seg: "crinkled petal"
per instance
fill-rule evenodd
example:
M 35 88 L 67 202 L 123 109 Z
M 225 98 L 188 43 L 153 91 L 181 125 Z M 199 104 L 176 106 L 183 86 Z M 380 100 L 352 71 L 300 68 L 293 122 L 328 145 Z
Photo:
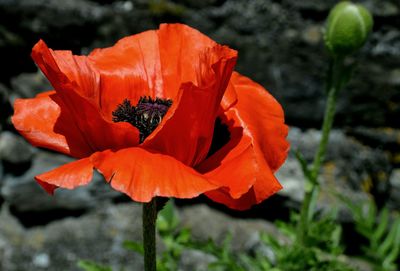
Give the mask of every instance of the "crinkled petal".
M 243 128 L 231 121 L 229 122 L 225 120 L 225 125 L 227 125 L 230 133 L 230 139 L 228 143 L 197 166 L 196 170 L 205 176 L 215 181 L 227 191 L 232 198 L 239 198 L 251 188 L 256 181 L 259 171 L 255 154 L 251 144 L 251 139 L 243 133 Z M 220 119 L 225 119 L 222 115 Z
M 160 196 L 165 197 L 192 198 L 207 191 L 216 189 L 218 186 L 212 183 L 196 171 L 173 158 L 159 153 L 152 153 L 141 148 L 128 148 L 116 152 L 106 151 L 92 155 L 92 161 L 94 166 L 105 178 L 110 183 L 113 188 L 126 194 L 136 201 L 141 202 L 149 202 L 153 197 Z
M 234 83 L 233 85 L 232 80 L 230 80 L 227 87 L 221 102 L 221 106 L 224 111 L 226 111 L 236 104 L 237 102 L 237 95 L 236 93 Z
M 59 187 L 68 189 L 72 189 L 77 187 L 86 185 L 92 180 L 93 172 L 93 166 L 90 160 L 90 156 L 61 166 L 55 169 L 45 173 L 39 175 L 35 177 L 36 180 L 48 193 L 53 194 L 55 189 Z
M 226 119 L 226 123 L 233 122 L 234 126 L 243 127 L 243 134 L 237 138 L 232 131 L 232 125 L 228 125 L 231 133 L 231 139 L 219 152 L 224 149 L 231 148 L 230 153 L 240 153 L 240 149 L 246 145 L 254 158 L 252 161 L 257 166 L 251 170 L 241 165 L 251 161 L 244 159 L 235 165 L 246 170 L 248 176 L 237 174 L 237 180 L 232 173 L 234 165 L 224 167 L 221 163 L 222 159 L 218 158 L 218 151 L 199 165 L 202 173 L 206 176 L 213 172 L 213 179 L 218 180 L 221 185 L 225 182 L 224 187 L 217 190 L 205 193 L 206 195 L 215 201 L 224 204 L 233 209 L 243 210 L 261 202 L 278 191 L 282 188 L 273 173 L 283 163 L 287 156 L 289 145 L 286 139 L 288 130 L 284 122 L 283 112 L 280 106 L 272 96 L 268 94 L 266 90 L 249 79 L 234 72 L 231 80 L 238 98 L 237 102 L 228 110 L 224 112 Z M 206 163 L 214 164 L 215 169 L 208 174 L 201 166 Z M 243 190 L 246 186 L 237 186 L 244 183 L 251 185 L 247 191 Z M 240 141 L 236 144 L 232 144 L 232 141 Z M 233 189 L 237 189 L 235 194 Z M 231 176 L 226 179 L 225 176 Z
M 213 177 L 213 180 L 219 181 L 220 186 L 225 182 L 225 186 L 213 191 L 205 192 L 206 196 L 216 202 L 221 203 L 233 209 L 244 210 L 251 208 L 252 206 L 260 203 L 280 190 L 282 187 L 267 164 L 266 161 L 261 158 L 256 156 L 254 148 L 251 146 L 249 151 L 252 155 L 257 157 L 254 161 L 243 155 L 239 156 L 236 160 L 229 161 L 227 166 L 222 166 L 218 167 L 212 172 L 212 176 L 206 173 L 205 176 Z M 250 160 L 257 169 L 246 169 L 245 165 L 250 163 Z M 251 184 L 251 187 L 243 193 L 245 187 L 242 183 Z M 235 175 L 236 172 L 240 172 Z M 236 150 L 231 151 L 235 152 Z
M 99 83 L 96 76 L 92 73 L 87 72 L 90 66 L 86 61 L 82 61 L 83 57 L 75 59 L 76 61 L 62 59 L 65 55 L 70 56 L 70 54 L 64 53 L 56 53 L 48 48 L 43 41 L 39 41 L 34 47 L 32 53 L 32 57 L 52 84 L 56 91 L 58 96 L 69 110 L 70 118 L 73 119 L 86 141 L 94 151 L 101 151 L 107 149 L 117 149 L 137 145 L 139 141 L 139 133 L 137 129 L 128 123 L 115 123 L 103 118 L 102 114 L 94 100 L 82 94 L 84 92 L 90 92 L 81 90 L 82 85 L 89 86 L 94 86 Z M 74 72 L 65 68 L 66 64 L 72 62 L 76 64 L 69 69 L 79 69 Z M 81 76 L 77 78 L 72 76 L 74 74 Z M 64 69 L 63 71 L 60 66 Z
M 65 50 L 52 50 L 48 48 L 44 41 L 40 40 L 32 49 L 32 58 L 49 80 L 50 82 L 57 91 L 64 91 L 69 82 L 74 88 L 72 89 L 98 106 L 99 102 L 99 97 L 100 77 L 98 72 L 94 69 L 89 61 L 88 61 L 86 56 L 81 56 L 73 55 L 71 51 Z M 66 91 L 69 91 L 68 87 Z
M 195 165 L 204 159 L 208 152 L 211 143 L 215 119 L 219 109 L 221 100 L 226 88 L 233 69 L 236 62 L 237 52 L 226 47 L 217 45 L 212 48 L 205 51 L 200 60 L 202 66 L 198 71 L 198 87 L 191 82 L 180 85 L 181 89 L 178 99 L 174 103 L 168 112 L 163 121 L 157 128 L 145 141 L 143 145 L 145 147 L 174 157 L 185 164 L 191 166 Z
M 203 66 L 199 60 L 205 51 L 217 45 L 217 43 L 197 30 L 185 25 L 179 24 L 161 24 L 158 32 L 159 40 L 160 59 L 161 63 L 164 86 L 165 97 L 172 98 L 177 96 L 182 83 L 192 82 L 195 85 L 199 86 L 201 82 L 198 81 L 200 68 L 204 68 L 211 71 L 210 63 L 206 63 L 210 66 Z
M 231 80 L 237 93 L 238 101 L 234 107 L 237 111 L 237 115 L 243 124 L 245 131 L 252 139 L 257 154 L 264 157 L 272 171 L 275 172 L 283 163 L 286 159 L 289 148 L 289 144 L 286 139 L 288 132 L 288 128 L 284 121 L 284 113 L 281 106 L 272 95 L 271 95 L 261 86 L 248 78 L 237 73 L 233 73 Z
M 232 198 L 229 192 L 226 188 L 219 189 L 205 193 L 205 195 L 214 201 L 223 204 L 232 209 L 239 210 L 248 210 L 254 205 L 258 204 L 278 192 L 282 188 L 279 184 L 277 180 L 273 181 L 274 185 L 275 186 L 265 185 L 265 181 L 269 183 L 276 178 L 272 175 L 270 175 L 270 179 L 267 179 L 263 181 L 264 182 L 258 181 L 252 186 L 249 191 L 244 194 L 239 198 L 236 199 Z
M 105 116 L 111 117 L 113 112 L 116 108 L 124 99 L 129 99 L 135 106 L 141 96 L 160 97 L 164 97 L 159 48 L 159 41 L 157 31 L 152 30 L 124 38 L 118 41 L 114 46 L 107 48 L 94 50 L 88 57 L 93 66 L 98 70 L 101 78 L 101 90 L 100 100 L 101 108 Z
M 14 106 L 14 114 L 12 117 L 12 122 L 14 126 L 32 145 L 46 148 L 67 154 L 77 158 L 81 158 L 90 155 L 93 151 L 76 125 L 74 121 L 70 116 L 69 110 L 53 90 L 40 94 L 32 99 L 16 99 Z

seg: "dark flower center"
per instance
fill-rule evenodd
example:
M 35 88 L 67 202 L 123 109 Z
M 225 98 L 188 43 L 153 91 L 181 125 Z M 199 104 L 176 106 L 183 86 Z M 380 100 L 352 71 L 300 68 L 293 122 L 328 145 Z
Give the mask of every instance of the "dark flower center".
M 140 135 L 140 143 L 142 143 L 156 128 L 162 120 L 165 115 L 172 104 L 172 100 L 168 99 L 164 99 L 158 98 L 153 99 L 150 97 L 141 97 L 138 102 L 136 106 L 132 106 L 130 101 L 126 99 L 120 104 L 118 106 L 116 110 L 112 112 L 113 118 L 111 119 L 115 122 L 127 122 L 139 129 Z
M 228 143 L 231 138 L 231 134 L 230 133 L 227 125 L 223 123 L 220 117 L 217 117 L 215 121 L 214 130 L 212 141 L 207 157 L 209 157 L 219 150 L 220 149 L 226 144 Z

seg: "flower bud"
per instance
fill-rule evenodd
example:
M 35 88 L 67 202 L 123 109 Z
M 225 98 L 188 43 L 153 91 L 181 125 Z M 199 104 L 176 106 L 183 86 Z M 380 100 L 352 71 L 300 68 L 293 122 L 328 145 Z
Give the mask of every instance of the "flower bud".
M 336 56 L 340 55 L 342 56 L 350 54 L 356 51 L 363 46 L 367 39 L 368 35 L 371 31 L 373 24 L 373 20 L 369 11 L 361 5 L 352 3 L 347 1 L 344 1 L 339 3 L 330 11 L 327 22 L 324 39 L 325 39 L 325 44 L 331 53 Z

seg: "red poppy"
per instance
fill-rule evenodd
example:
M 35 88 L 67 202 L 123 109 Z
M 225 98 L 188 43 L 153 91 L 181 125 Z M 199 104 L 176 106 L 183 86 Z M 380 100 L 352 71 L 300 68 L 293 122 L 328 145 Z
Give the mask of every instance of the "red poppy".
M 281 106 L 264 88 L 245 77 L 233 71 L 237 57 L 236 51 L 216 43 L 196 30 L 181 24 L 162 24 L 159 30 L 148 31 L 122 39 L 112 47 L 94 50 L 89 56 L 77 56 L 68 51 L 53 51 L 41 40 L 33 48 L 32 57 L 55 89 L 41 94 L 31 99 L 17 99 L 14 106 L 15 111 L 12 121 L 17 130 L 33 145 L 50 149 L 72 156 L 77 160 L 36 177 L 37 182 L 50 194 L 58 187 L 71 189 L 90 183 L 94 169 L 100 172 L 115 190 L 128 194 L 134 201 L 149 202 L 154 196 L 185 198 L 191 198 L 203 193 L 212 199 L 235 209 L 246 209 L 278 191 L 281 187 L 273 174 L 286 159 L 288 148 L 286 137 L 288 131 Z

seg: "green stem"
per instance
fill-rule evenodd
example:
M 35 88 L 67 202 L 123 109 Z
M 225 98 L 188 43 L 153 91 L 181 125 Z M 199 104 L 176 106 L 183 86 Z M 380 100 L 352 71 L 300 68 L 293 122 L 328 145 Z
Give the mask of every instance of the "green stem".
M 143 212 L 142 216 L 143 220 L 143 235 L 144 257 L 144 263 L 145 271 L 156 271 L 156 238 L 155 240 L 156 232 L 156 224 L 157 212 L 156 199 L 154 198 L 149 202 L 143 204 Z
M 329 68 L 327 82 L 328 96 L 322 128 L 322 137 L 312 165 L 311 174 L 310 178 L 306 180 L 305 192 L 305 196 L 301 210 L 297 236 L 299 244 L 305 245 L 306 243 L 307 235 L 309 224 L 313 217 L 316 201 L 319 191 L 319 186 L 318 175 L 325 156 L 329 138 L 329 135 L 333 124 L 336 106 L 337 95 L 342 85 L 343 79 L 342 80 L 343 74 L 342 72 L 343 68 L 343 59 L 339 58 L 334 60 Z

